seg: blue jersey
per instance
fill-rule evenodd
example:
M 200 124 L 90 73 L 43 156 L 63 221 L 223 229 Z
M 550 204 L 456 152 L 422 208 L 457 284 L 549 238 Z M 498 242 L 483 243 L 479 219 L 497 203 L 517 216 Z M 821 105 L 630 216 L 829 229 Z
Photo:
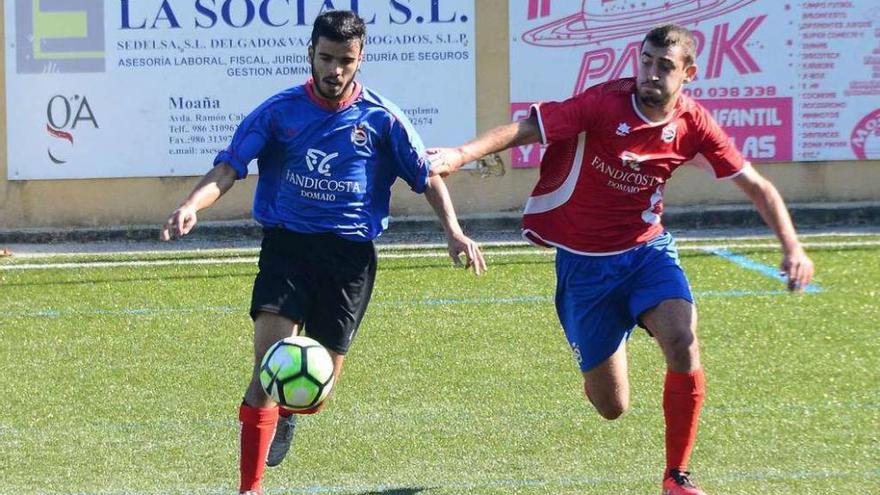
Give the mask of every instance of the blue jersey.
M 428 179 L 429 166 L 422 141 L 404 114 L 391 102 L 358 84 L 353 98 L 339 109 L 331 109 L 321 104 L 308 84 L 286 90 L 268 99 L 241 122 L 228 148 L 218 154 L 213 164 L 226 162 L 236 170 L 239 180 L 247 176 L 247 164 L 257 158 L 259 178 L 253 206 L 253 216 L 263 227 L 281 227 L 301 233 L 331 232 L 351 240 L 367 241 L 375 238 L 387 227 L 392 183 L 400 176 L 417 193 L 424 192 Z

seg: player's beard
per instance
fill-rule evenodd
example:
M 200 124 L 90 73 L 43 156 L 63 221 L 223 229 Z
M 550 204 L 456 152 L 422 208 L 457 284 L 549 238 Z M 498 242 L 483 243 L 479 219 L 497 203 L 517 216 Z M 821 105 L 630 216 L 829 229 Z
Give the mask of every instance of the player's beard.
M 354 84 L 354 78 L 352 77 L 347 83 L 342 86 L 338 95 L 327 94 L 322 87 L 322 84 L 327 84 L 324 80 L 320 78 L 319 74 L 313 62 L 311 62 L 310 65 L 312 77 L 314 84 L 314 88 L 320 97 L 333 101 L 341 101 L 346 95 L 350 94 L 350 91 Z
M 639 88 L 638 93 L 639 101 L 645 106 L 653 108 L 662 108 L 666 106 L 671 99 L 672 95 L 659 87 L 648 83 L 643 83 Z M 657 92 L 649 91 L 644 91 L 644 86 L 648 86 L 657 90 Z

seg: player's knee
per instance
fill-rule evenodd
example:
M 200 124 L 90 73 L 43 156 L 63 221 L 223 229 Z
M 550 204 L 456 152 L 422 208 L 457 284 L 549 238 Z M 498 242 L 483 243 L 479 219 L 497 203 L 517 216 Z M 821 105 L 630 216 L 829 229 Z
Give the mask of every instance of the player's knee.
M 700 357 L 699 352 L 699 345 L 695 333 L 688 331 L 683 331 L 668 335 L 660 342 L 667 360 L 667 364 L 673 369 L 680 370 L 689 370 L 699 366 Z
M 623 415 L 629 408 L 628 398 L 618 396 L 604 397 L 597 397 L 597 394 L 591 394 L 585 390 L 586 397 L 600 415 L 604 418 L 610 420 L 616 419 Z
M 625 404 L 616 403 L 608 404 L 593 404 L 598 413 L 604 418 L 608 420 L 615 420 L 624 414 L 629 407 Z
M 698 342 L 694 333 L 683 328 L 681 331 L 664 335 L 660 342 L 667 355 L 674 356 L 678 356 L 682 358 L 694 354 L 698 352 Z
M 613 420 L 618 418 L 624 414 L 628 409 L 628 404 L 623 402 L 613 402 L 615 403 L 606 404 L 601 408 L 597 407 L 597 410 L 602 417 L 609 420 Z
M 671 347 L 682 352 L 686 351 L 697 344 L 695 332 L 688 329 L 683 329 L 680 331 L 673 335 L 670 342 Z

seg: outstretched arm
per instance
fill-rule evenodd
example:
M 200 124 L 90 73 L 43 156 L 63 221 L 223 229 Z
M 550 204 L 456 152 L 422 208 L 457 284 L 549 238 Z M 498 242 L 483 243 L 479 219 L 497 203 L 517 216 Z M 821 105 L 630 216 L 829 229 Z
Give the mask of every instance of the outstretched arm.
M 428 150 L 431 163 L 431 176 L 440 176 L 444 177 L 456 171 L 466 163 L 476 160 L 486 155 L 507 149 L 516 146 L 539 142 L 542 138 L 536 115 L 532 114 L 527 118 L 517 122 L 496 127 L 463 145 L 456 148 L 433 148 Z
M 814 264 L 804 251 L 799 241 L 792 221 L 782 198 L 775 186 L 752 167 L 747 167 L 744 171 L 733 179 L 734 183 L 747 194 L 755 205 L 759 213 L 765 222 L 774 232 L 780 241 L 783 252 L 783 259 L 780 267 L 782 274 L 788 278 L 788 290 L 802 290 L 811 282 L 814 272 Z
M 197 222 L 197 212 L 212 205 L 227 191 L 233 186 L 237 176 L 236 171 L 229 164 L 222 162 L 210 170 L 199 182 L 179 207 L 172 212 L 160 229 L 160 239 L 166 241 L 184 236 L 190 232 Z
M 479 275 L 487 270 L 486 264 L 478 244 L 463 233 L 457 219 L 452 202 L 444 182 L 440 177 L 430 177 L 425 192 L 425 197 L 437 215 L 443 227 L 447 237 L 449 255 L 457 265 L 461 265 L 460 254 L 464 253 L 467 260 L 465 268 L 473 268 L 475 274 Z

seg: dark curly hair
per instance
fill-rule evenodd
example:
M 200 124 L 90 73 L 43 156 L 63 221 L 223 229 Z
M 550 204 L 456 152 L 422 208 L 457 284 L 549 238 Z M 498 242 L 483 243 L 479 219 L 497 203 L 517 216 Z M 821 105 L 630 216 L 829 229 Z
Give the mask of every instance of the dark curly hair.
M 351 11 L 341 10 L 331 10 L 320 14 L 315 20 L 311 36 L 311 45 L 316 47 L 319 37 L 323 37 L 335 42 L 349 42 L 353 40 L 358 40 L 362 48 L 365 42 L 366 28 L 364 21 L 355 13 Z

